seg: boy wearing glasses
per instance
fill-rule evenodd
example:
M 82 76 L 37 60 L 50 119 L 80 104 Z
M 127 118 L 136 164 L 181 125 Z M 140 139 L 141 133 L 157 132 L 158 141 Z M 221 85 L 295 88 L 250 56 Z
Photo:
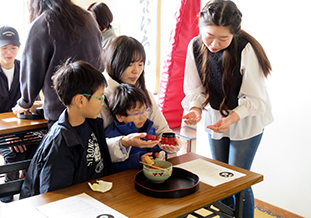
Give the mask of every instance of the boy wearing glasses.
M 153 126 L 153 122 L 147 118 L 151 106 L 146 97 L 144 92 L 137 87 L 127 84 L 123 83 L 118 86 L 110 97 L 109 101 L 109 107 L 111 114 L 115 117 L 114 122 L 106 128 L 105 133 L 107 138 L 114 137 L 131 134 L 132 133 L 139 133 L 143 132 L 151 135 L 155 135 L 155 129 Z M 152 148 L 144 148 L 132 147 L 130 151 L 129 157 L 125 161 L 116 163 L 114 165 L 115 170 L 118 172 L 130 169 L 141 169 L 142 165 L 139 161 L 145 161 L 145 157 L 149 155 L 151 159 L 166 159 L 166 154 L 158 145 L 157 145 Z M 162 151 L 161 155 L 158 154 Z M 162 156 L 163 152 L 165 155 Z
M 44 193 L 112 174 L 113 170 L 112 164 L 105 138 L 102 118 L 97 118 L 104 100 L 104 89 L 106 85 L 106 81 L 103 75 L 99 71 L 89 64 L 83 61 L 78 61 L 73 63 L 67 63 L 58 70 L 52 78 L 56 92 L 60 100 L 66 105 L 66 109 L 63 111 L 58 120 L 51 128 L 40 145 L 30 165 L 20 193 L 20 198 L 23 198 Z

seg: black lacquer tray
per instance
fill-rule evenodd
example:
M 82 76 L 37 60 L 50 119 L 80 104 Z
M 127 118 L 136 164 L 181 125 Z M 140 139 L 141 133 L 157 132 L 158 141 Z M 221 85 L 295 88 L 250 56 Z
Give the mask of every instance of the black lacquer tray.
M 21 119 L 31 119 L 29 120 L 38 119 L 44 119 L 44 115 L 43 114 L 39 114 L 28 112 L 30 113 L 26 115 L 22 113 L 17 114 L 17 117 Z
M 139 192 L 145 195 L 153 197 L 162 198 L 177 198 L 189 195 L 197 191 L 199 187 L 199 177 L 195 174 L 181 168 L 173 167 L 173 172 L 170 178 L 162 183 L 154 183 L 152 182 L 144 176 L 143 171 L 138 172 L 134 178 L 135 184 L 135 189 Z

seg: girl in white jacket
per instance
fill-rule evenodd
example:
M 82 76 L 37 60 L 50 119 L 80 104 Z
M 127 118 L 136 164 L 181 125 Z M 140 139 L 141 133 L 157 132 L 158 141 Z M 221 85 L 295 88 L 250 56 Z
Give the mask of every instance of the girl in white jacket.
M 241 29 L 242 14 L 234 3 L 229 0 L 213 0 L 208 2 L 199 14 L 199 22 L 200 34 L 189 43 L 186 61 L 184 84 L 185 97 L 182 102 L 184 109 L 190 112 L 183 116 L 186 124 L 194 125 L 203 118 L 205 129 L 208 134 L 212 157 L 217 160 L 249 170 L 258 147 L 265 127 L 273 121 L 269 97 L 265 85 L 265 81 L 271 70 L 271 65 L 261 45 L 250 35 Z M 252 190 L 249 188 L 245 190 L 244 217 L 250 218 L 254 217 L 254 199 Z M 231 198 L 226 203 L 230 205 L 235 205 Z

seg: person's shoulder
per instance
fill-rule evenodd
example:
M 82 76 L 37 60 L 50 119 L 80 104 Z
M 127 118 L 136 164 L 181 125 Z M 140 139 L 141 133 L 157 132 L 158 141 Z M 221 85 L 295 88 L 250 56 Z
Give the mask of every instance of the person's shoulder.
M 46 13 L 43 13 L 40 15 L 31 22 L 29 27 L 31 31 L 34 28 L 38 28 L 42 27 L 43 23 L 45 25 L 47 25 L 47 22 L 45 18 L 46 17 Z
M 237 39 L 238 46 L 238 50 L 241 51 L 245 48 L 247 44 L 250 44 L 246 37 L 242 36 L 239 36 Z
M 88 28 L 93 27 L 89 30 L 95 30 L 95 28 L 98 32 L 98 35 L 102 35 L 101 34 L 98 30 L 98 23 L 96 21 L 89 12 L 83 9 L 81 16 L 83 16 L 85 19 L 86 25 Z
M 105 131 L 105 135 L 108 136 L 109 136 L 111 132 L 115 129 L 115 123 L 114 122 L 112 123 L 106 127 L 104 131 Z
M 105 34 L 106 32 L 106 36 L 110 38 L 111 39 L 113 39 L 117 37 L 117 36 L 113 28 L 112 27 L 110 28 L 102 34 Z
M 147 118 L 145 123 L 147 123 L 147 124 L 152 126 L 154 123 L 153 121 L 148 118 Z
M 55 136 L 54 137 L 58 136 L 60 132 L 61 132 L 68 128 L 66 128 L 62 125 L 60 125 L 59 121 L 58 121 L 54 123 L 49 130 L 46 136 L 44 137 L 48 137 L 53 136 L 51 137 Z
M 103 123 L 103 119 L 99 117 L 98 117 L 94 119 L 94 121 L 102 125 Z
M 99 117 L 98 117 L 94 119 L 90 118 L 86 118 L 86 120 L 85 120 L 87 124 L 93 128 L 94 127 L 98 129 L 103 131 L 104 130 L 103 125 L 103 119 Z
M 28 32 L 28 38 L 36 38 L 44 39 L 44 37 L 42 38 L 42 34 L 44 34 L 48 35 L 48 26 L 47 22 L 45 18 L 45 13 L 42 14 L 30 23 L 29 29 Z
M 15 58 L 14 63 L 15 65 L 19 67 L 20 67 L 20 60 L 16 59 Z
M 63 134 L 61 134 L 61 129 L 57 123 L 55 123 L 49 130 L 45 136 L 44 137 L 41 143 L 41 146 L 40 146 L 42 150 L 50 150 L 51 147 L 57 145 L 55 146 L 59 146 L 59 142 L 62 140 L 58 140 L 62 137 L 63 137 Z
M 187 46 L 188 48 L 188 49 L 193 47 L 193 45 L 197 43 L 198 41 L 199 43 L 199 36 L 197 36 L 193 37 L 189 42 Z

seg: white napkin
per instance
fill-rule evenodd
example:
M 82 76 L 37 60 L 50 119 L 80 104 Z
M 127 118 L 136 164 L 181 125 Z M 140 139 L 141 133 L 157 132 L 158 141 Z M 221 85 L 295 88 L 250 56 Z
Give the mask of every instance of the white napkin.
M 88 184 L 90 188 L 94 191 L 103 192 L 103 193 L 109 191 L 112 187 L 112 182 L 106 182 L 102 180 L 95 180 L 98 182 L 96 183 L 91 184 L 90 181 Z

